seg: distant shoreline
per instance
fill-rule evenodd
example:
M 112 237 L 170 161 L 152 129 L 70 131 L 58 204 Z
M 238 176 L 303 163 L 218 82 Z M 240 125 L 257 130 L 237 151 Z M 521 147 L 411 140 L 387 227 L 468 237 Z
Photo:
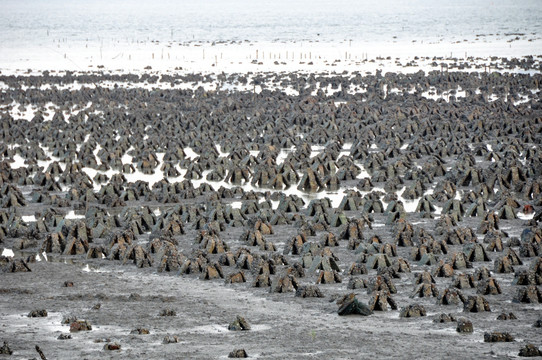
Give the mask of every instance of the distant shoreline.
M 323 72 L 328 71 L 369 71 L 373 72 L 377 70 L 408 72 L 428 69 L 423 62 L 467 62 L 490 65 L 493 58 L 519 58 L 527 56 L 538 57 L 542 55 L 542 38 L 527 40 L 522 39 L 510 41 L 486 42 L 428 43 L 416 42 L 378 43 L 349 41 L 335 42 L 224 42 L 220 43 L 202 42 L 191 42 L 184 45 L 170 42 L 162 43 L 157 41 L 142 43 L 95 44 L 85 45 L 58 42 L 56 47 L 50 46 L 43 46 L 35 48 L 7 48 L 0 50 L 0 70 L 3 74 L 22 73 L 30 69 L 34 71 L 86 71 L 103 70 L 119 72 L 174 71 L 179 70 L 196 73 L 224 72 L 228 73 L 291 71 Z

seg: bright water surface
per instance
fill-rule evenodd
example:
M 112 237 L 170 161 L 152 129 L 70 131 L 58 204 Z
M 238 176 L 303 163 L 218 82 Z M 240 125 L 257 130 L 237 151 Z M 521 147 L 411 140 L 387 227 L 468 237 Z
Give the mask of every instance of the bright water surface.
M 342 41 L 351 39 L 355 41 L 461 41 L 468 39 L 494 37 L 498 38 L 513 37 L 518 33 L 531 37 L 542 32 L 542 1 L 538 0 L 357 0 L 275 0 L 271 1 L 247 0 L 159 0 L 153 1 L 131 0 L 1 0 L 0 5 L 0 49 L 42 46 L 58 40 L 74 43 L 98 43 L 104 40 L 147 41 L 151 40 L 183 42 L 194 41 Z

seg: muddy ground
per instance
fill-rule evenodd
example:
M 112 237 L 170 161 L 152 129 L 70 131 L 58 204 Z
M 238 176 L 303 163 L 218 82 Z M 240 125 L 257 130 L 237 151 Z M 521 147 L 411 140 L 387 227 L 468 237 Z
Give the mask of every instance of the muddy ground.
M 442 310 L 462 316 L 462 307 L 449 306 L 444 309 L 434 306 L 434 299 L 416 302 L 424 304 L 429 312 L 427 318 L 400 319 L 398 311 L 380 312 L 368 317 L 355 316 L 339 317 L 336 312 L 337 306 L 328 296 L 322 299 L 302 299 L 289 295 L 271 295 L 261 291 L 254 291 L 242 284 L 226 285 L 221 281 L 204 282 L 193 278 L 157 275 L 153 270 L 143 271 L 114 265 L 104 266 L 87 272 L 81 265 L 39 262 L 32 265 L 32 273 L 15 273 L 2 276 L 1 317 L 1 335 L 14 352 L 13 358 L 33 358 L 37 356 L 33 346 L 39 345 L 49 359 L 72 358 L 99 359 L 106 357 L 114 359 L 143 358 L 153 359 L 210 358 L 224 358 L 235 348 L 244 348 L 251 357 L 271 359 L 283 358 L 322 359 L 352 359 L 369 357 L 388 358 L 515 358 L 519 348 L 524 342 L 540 342 L 540 329 L 531 327 L 541 310 L 541 306 L 527 306 L 491 298 L 494 311 L 467 315 L 474 323 L 474 334 L 460 334 L 455 331 L 456 323 L 437 324 L 432 322 L 433 315 Z M 56 340 L 61 333 L 69 333 L 69 325 L 59 325 L 64 314 L 76 314 L 78 318 L 90 320 L 93 331 L 72 333 L 72 340 Z M 483 332 L 492 331 L 507 331 L 516 336 L 516 343 L 483 343 Z M 235 332 L 227 331 L 227 326 L 237 315 L 243 315 L 253 328 L 249 331 Z M 49 315 L 45 318 L 27 318 L 29 310 L 46 308 Z M 103 351 L 104 341 L 116 341 L 122 345 L 122 351 Z M 515 313 L 519 320 L 496 321 L 500 310 Z M 165 335 L 178 335 L 180 343 L 162 344 Z M 131 335 L 130 332 L 139 327 L 149 328 L 150 335 Z M 178 316 L 168 317 L 157 316 L 162 309 L 174 309 Z M 410 298 L 396 297 L 400 304 L 413 302 Z M 66 280 L 73 281 L 74 287 L 62 287 Z M 139 294 L 142 298 L 130 299 L 130 294 Z M 97 303 L 101 304 L 99 311 L 92 309 Z M 324 292 L 330 293 L 327 286 L 322 286 Z M 361 298 L 369 297 L 362 292 Z
M 542 347 L 542 331 L 532 325 L 542 316 L 541 303 L 515 303 L 518 292 L 527 286 L 513 284 L 517 273 L 531 269 L 540 258 L 540 147 L 541 121 L 539 60 L 529 76 L 448 73 L 409 76 L 325 76 L 319 78 L 291 75 L 285 86 L 299 89 L 296 97 L 275 90 L 252 93 L 150 89 L 144 75 L 126 89 L 96 85 L 113 80 L 104 75 L 77 76 L 88 87 L 73 87 L 71 76 L 3 77 L 1 119 L 11 126 L 2 127 L 2 195 L 0 247 L 3 265 L 13 258 L 26 260 L 31 272 L 0 272 L 0 342 L 7 342 L 13 354 L 0 357 L 18 359 L 40 358 L 34 347 L 39 346 L 47 359 L 140 359 L 226 358 L 233 349 L 245 349 L 250 358 L 275 359 L 448 358 L 466 359 L 515 358 L 527 342 Z M 373 294 L 365 288 L 348 289 L 350 278 L 373 281 L 380 270 L 370 268 L 366 274 L 348 274 L 352 264 L 366 265 L 373 236 L 378 236 L 383 243 L 396 245 L 401 222 L 426 235 L 409 246 L 399 246 L 391 261 L 406 260 L 411 269 L 391 279 L 398 292 L 390 294 L 399 307 L 367 316 L 339 316 L 337 300 L 353 291 L 360 302 L 369 303 Z M 258 170 L 254 162 L 276 167 L 284 154 L 303 178 L 312 159 L 323 173 L 330 157 L 339 164 L 338 153 L 361 170 L 354 179 L 341 180 L 338 190 L 321 185 L 319 191 L 271 189 L 267 185 L 257 189 L 244 180 L 239 188 L 227 179 L 206 181 L 204 176 L 224 165 L 229 171 L 237 166 Z M 261 260 L 283 255 L 286 264 L 277 263 L 269 287 L 252 287 L 259 268 L 240 269 L 238 264 L 223 265 L 224 278 L 202 281 L 200 273 L 180 274 L 177 268 L 159 273 L 160 257 L 151 251 L 151 241 L 158 238 L 161 246 L 173 246 L 184 262 L 210 250 L 196 239 L 210 235 L 227 244 L 232 254 L 243 248 Z M 338 262 L 340 283 L 317 283 L 320 272 L 305 268 L 305 276 L 298 276 L 299 285 L 317 285 L 324 297 L 303 299 L 292 292 L 278 293 L 270 291 L 301 257 L 286 248 L 294 236 L 310 227 L 306 241 L 316 246 L 329 232 L 339 239 L 337 246 L 320 246 L 319 251 L 331 251 Z M 416 276 L 425 271 L 432 272 L 440 295 L 462 274 L 472 274 L 485 266 L 500 286 L 501 294 L 483 294 L 492 311 L 466 312 L 463 304 L 437 305 L 439 295 L 415 297 Z M 488 246 L 489 233 L 503 240 L 503 251 L 488 252 L 486 261 L 472 261 L 472 267 L 455 269 L 452 277 L 436 277 L 436 264 L 421 265 L 411 252 L 424 241 L 448 242 L 448 252 L 435 254 L 437 259 L 451 262 L 454 254 L 468 253 L 470 242 Z M 76 253 L 44 253 L 43 244 L 51 234 L 69 234 L 81 224 L 92 234 L 98 233 L 93 208 L 106 226 Z M 139 245 L 152 260 L 152 266 L 140 268 L 127 255 L 124 262 L 111 255 L 118 247 L 114 236 L 138 229 L 129 248 Z M 112 171 L 118 175 L 127 155 L 136 172 L 154 170 L 156 175 L 135 201 L 124 192 L 137 188 L 131 180 L 110 179 Z M 273 250 L 248 245 L 241 234 L 254 230 L 254 218 L 269 224 L 274 214 L 281 219 L 264 238 L 275 246 Z M 262 207 L 256 213 L 248 211 L 238 227 L 232 218 L 221 224 L 212 221 L 217 209 L 238 208 L 256 199 Z M 362 206 L 355 210 L 337 208 L 342 198 L 382 200 L 386 211 L 365 213 Z M 154 226 L 160 221 L 170 222 L 187 213 L 180 206 L 201 211 L 183 223 L 183 233 L 165 234 Z M 181 173 L 169 177 L 172 183 L 187 180 L 196 187 L 175 191 L 153 186 L 168 175 L 161 168 L 167 161 Z M 353 249 L 349 240 L 339 238 L 346 226 L 366 216 L 370 218 Z M 521 254 L 522 263 L 506 273 L 495 272 L 495 262 L 511 251 Z M 434 323 L 442 312 L 471 320 L 474 333 L 457 333 L 457 322 Z M 162 161 L 170 146 L 196 148 L 197 155 Z M 68 315 L 91 322 L 91 331 L 70 332 L 70 325 L 61 322 Z M 401 319 L 400 309 L 415 304 L 423 305 L 428 316 Z M 514 342 L 484 343 L 484 332 L 509 332 Z M 330 198 L 335 206 L 309 215 L 309 201 Z M 250 331 L 230 331 L 227 326 L 240 314 L 252 326 Z M 305 201 L 298 210 L 279 213 L 279 200 L 295 202 L 297 195 Z M 200 179 L 189 179 L 187 173 L 208 160 L 211 164 Z M 465 210 L 474 201 L 483 202 L 486 212 L 467 217 Z M 476 235 L 465 241 L 449 237 L 455 230 L 468 228 Z M 247 282 L 228 284 L 224 279 L 242 269 Z M 401 197 L 418 184 L 425 188 L 411 200 Z M 428 213 L 414 210 L 424 198 L 434 206 Z M 208 253 L 204 264 L 217 264 L 222 253 Z M 236 193 L 219 199 L 217 191 L 224 184 Z M 497 228 L 483 228 L 494 214 L 501 214 Z M 479 182 L 467 179 L 471 168 L 486 176 Z M 342 212 L 348 223 L 330 224 L 335 213 Z M 476 287 L 460 289 L 465 297 L 481 295 Z M 463 210 L 443 210 L 452 199 L 464 206 Z M 142 230 L 141 218 L 152 213 L 153 223 Z M 88 258 L 92 249 L 104 249 L 104 258 Z M 46 309 L 47 317 L 27 317 L 30 311 Z M 501 313 L 514 313 L 516 320 L 496 320 Z M 397 200 L 403 201 L 406 209 L 386 209 Z M 521 251 L 530 242 L 535 252 L 525 256 Z M 105 350 L 104 345 L 117 342 L 121 350 Z M 346 90 L 358 86 L 369 91 L 351 94 Z M 509 176 L 508 168 L 519 169 L 520 178 Z M 190 80 L 181 78 L 160 81 L 182 84 Z M 175 316 L 159 316 L 162 310 L 174 310 Z M 149 334 L 133 334 L 137 328 L 149 329 Z M 213 187 L 210 191 L 197 186 L 205 181 Z M 484 199 L 484 184 L 494 191 Z M 86 164 L 77 170 L 67 166 L 79 162 Z M 444 183 L 454 188 L 452 193 L 441 190 Z M 537 236 L 521 236 L 528 227 Z M 328 83 L 337 93 L 324 94 Z M 164 339 L 176 336 L 177 343 L 164 343 Z M 222 127 L 222 120 L 241 129 Z M 190 82 L 207 81 L 196 74 Z M 152 170 L 155 153 L 162 154 Z M 96 198 L 90 201 L 86 191 L 93 191 Z M 60 334 L 71 335 L 71 339 L 59 340 Z M 260 75 L 269 82 L 273 74 Z M 88 188 L 84 183 L 96 174 Z M 35 231 L 38 224 L 47 230 Z

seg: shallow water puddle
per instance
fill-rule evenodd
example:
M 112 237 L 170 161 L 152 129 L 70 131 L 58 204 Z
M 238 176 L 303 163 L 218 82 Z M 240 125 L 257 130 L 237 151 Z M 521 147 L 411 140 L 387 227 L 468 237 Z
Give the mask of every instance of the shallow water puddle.
M 82 271 L 85 272 L 104 273 L 109 273 L 113 272 L 113 270 L 107 269 L 103 269 L 97 266 L 91 266 L 88 264 L 87 264 L 83 266 Z M 124 270 L 120 270 L 116 272 L 124 273 Z
M 235 201 L 231 203 L 230 204 L 233 210 L 234 209 L 241 209 L 243 202 L 241 201 Z
M 84 219 L 85 217 L 85 215 L 78 215 L 72 210 L 66 214 L 64 218 L 67 219 Z
M 46 261 L 47 263 L 48 259 L 46 252 L 45 251 L 40 254 L 39 252 L 36 256 L 36 261 L 38 262 L 42 261 Z
M 533 219 L 535 214 L 534 212 L 530 214 L 525 214 L 521 212 L 518 212 L 517 215 L 518 218 L 522 220 L 529 220 Z
M 58 333 L 65 332 L 69 332 L 69 325 L 61 325 L 63 313 L 52 312 L 48 312 L 47 317 L 28 317 L 27 314 L 16 314 L 4 316 L 4 319 L 10 324 L 6 331 L 20 332 L 22 329 L 26 329 L 35 332 L 44 330 L 50 332 Z
M 228 326 L 222 325 L 213 324 L 209 325 L 205 325 L 196 327 L 186 330 L 186 332 L 206 333 L 211 334 L 235 334 L 242 333 L 242 331 L 232 331 L 228 330 Z M 262 324 L 260 325 L 251 325 L 251 331 L 264 331 L 272 328 L 271 326 Z
M 5 248 L 5 250 L 4 248 L 1 255 L 3 256 L 10 257 L 14 257 L 14 253 L 13 250 Z
M 28 223 L 26 222 L 35 222 L 36 220 L 35 216 L 33 215 L 30 215 L 26 216 L 21 216 L 21 218 L 24 222 Z

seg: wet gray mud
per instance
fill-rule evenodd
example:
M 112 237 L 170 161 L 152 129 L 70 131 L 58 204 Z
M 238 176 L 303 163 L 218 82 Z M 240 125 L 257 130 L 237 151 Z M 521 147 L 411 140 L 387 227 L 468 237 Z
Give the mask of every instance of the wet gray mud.
M 534 323 L 541 317 L 542 301 L 542 180 L 540 84 L 542 80 L 538 58 L 499 59 L 502 69 L 520 68 L 528 73 L 438 71 L 412 74 L 322 74 L 118 75 L 107 73 L 44 73 L 38 76 L 0 76 L 0 187 L 0 341 L 7 343 L 13 354 L 0 354 L 0 358 L 38 358 L 36 344 L 48 359 L 144 358 L 148 359 L 225 358 L 235 349 L 244 349 L 250 358 L 350 359 L 367 358 L 515 358 L 527 343 L 542 347 L 542 332 Z M 370 316 L 338 316 L 339 307 L 354 298 L 372 310 Z M 218 91 L 205 88 L 217 85 L 258 85 L 262 91 Z M 484 342 L 484 333 L 508 333 L 513 342 Z M 250 324 L 250 331 L 232 331 L 227 328 L 240 315 Z M 457 332 L 460 317 L 472 322 L 473 332 Z M 29 317 L 29 312 L 45 309 L 48 316 Z M 295 89 L 300 95 L 281 92 L 280 88 Z M 177 89 L 181 84 L 194 84 L 195 89 Z M 90 324 L 91 330 L 74 331 Z

